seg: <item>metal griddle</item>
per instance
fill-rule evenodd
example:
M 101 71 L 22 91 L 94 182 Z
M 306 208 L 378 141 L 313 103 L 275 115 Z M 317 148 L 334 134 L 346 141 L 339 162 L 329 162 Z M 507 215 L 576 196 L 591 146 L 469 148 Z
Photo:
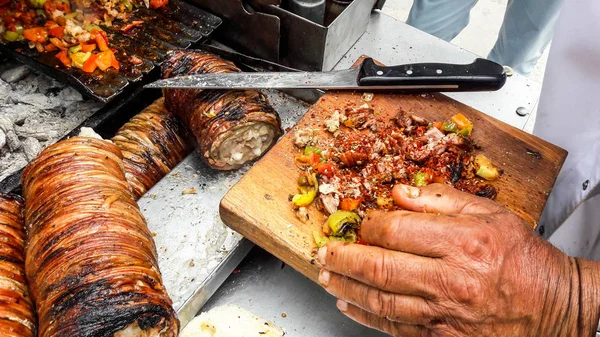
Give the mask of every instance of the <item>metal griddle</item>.
M 55 56 L 56 52 L 40 53 L 34 48 L 29 48 L 27 42 L 14 42 L 0 45 L 0 52 L 15 59 L 31 68 L 58 80 L 66 82 L 85 95 L 105 103 L 112 101 L 122 92 L 135 91 L 132 85 L 158 78 L 158 72 L 153 70 L 161 64 L 167 51 L 173 49 L 187 48 L 200 42 L 206 41 L 222 22 L 220 18 L 201 9 L 180 0 L 170 0 L 166 7 L 155 10 L 140 8 L 135 9 L 132 16 L 128 22 L 115 21 L 112 27 L 102 27 L 108 34 L 110 46 L 117 49 L 116 57 L 121 66 L 119 72 L 110 70 L 106 72 L 98 70 L 90 74 L 74 67 L 65 68 Z M 129 29 L 125 32 L 120 30 L 129 22 L 137 20 L 145 21 L 143 25 Z M 142 59 L 141 64 L 134 64 L 129 61 L 129 55 L 136 55 Z

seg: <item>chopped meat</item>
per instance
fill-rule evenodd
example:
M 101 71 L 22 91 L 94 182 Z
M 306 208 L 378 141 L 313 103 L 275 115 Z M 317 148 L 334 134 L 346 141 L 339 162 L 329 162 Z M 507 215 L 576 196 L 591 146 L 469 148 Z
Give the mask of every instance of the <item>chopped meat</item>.
M 311 145 L 314 140 L 314 138 L 313 138 L 315 134 L 314 130 L 310 129 L 300 129 L 295 132 L 294 137 L 294 143 L 296 147 L 303 148 L 307 146 L 307 145 Z
M 331 214 L 337 211 L 339 204 L 339 198 L 337 194 L 333 193 L 331 194 L 320 194 L 319 199 L 321 200 L 323 207 L 327 214 Z

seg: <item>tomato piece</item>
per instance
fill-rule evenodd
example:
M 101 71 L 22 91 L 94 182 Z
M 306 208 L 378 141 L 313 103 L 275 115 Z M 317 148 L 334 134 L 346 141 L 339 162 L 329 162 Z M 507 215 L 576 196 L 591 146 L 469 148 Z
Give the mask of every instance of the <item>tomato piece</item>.
M 99 68 L 103 71 L 104 71 L 110 67 L 112 59 L 111 58 L 106 52 L 101 52 L 95 55 L 97 55 L 96 63 L 98 67 Z
M 96 44 L 87 44 L 81 43 L 81 51 L 84 52 L 90 52 L 96 49 Z
M 168 0 L 150 0 L 150 8 L 156 9 L 166 5 L 167 3 L 168 5 Z
M 98 66 L 97 64 L 98 54 L 92 54 L 84 64 L 82 68 L 83 71 L 86 72 L 91 73 L 95 71 L 95 70 Z
M 71 62 L 70 58 L 69 58 L 66 50 L 62 50 L 62 51 L 56 54 L 56 56 L 65 66 L 70 67 L 71 63 Z
M 118 71 L 120 66 L 120 65 L 112 51 L 105 51 L 98 54 L 96 62 L 97 66 L 103 71 L 111 67 Z
M 314 168 L 319 174 L 329 177 L 332 177 L 334 173 L 333 169 L 333 165 L 328 163 L 317 163 Z
M 47 41 L 48 37 L 48 33 L 46 29 L 41 27 L 34 27 L 36 28 L 25 29 L 23 33 L 23 35 L 26 39 L 31 41 L 34 42 L 44 43 Z
M 101 33 L 103 31 L 95 30 L 91 33 L 93 33 L 98 49 L 103 52 L 105 51 L 109 51 L 108 43 L 108 39 Z
M 432 127 L 434 127 L 443 132 L 444 132 L 443 126 L 443 122 L 433 122 L 432 125 Z
M 353 211 L 358 208 L 363 199 L 360 198 L 356 199 L 352 198 L 345 198 L 341 200 L 340 205 L 340 209 L 344 211 Z
M 57 27 L 51 28 L 48 32 L 50 36 L 56 37 L 60 39 L 62 39 L 64 35 L 64 27 L 58 26 Z
M 45 46 L 45 50 L 49 52 L 52 51 L 54 51 L 58 49 L 54 44 L 50 43 Z

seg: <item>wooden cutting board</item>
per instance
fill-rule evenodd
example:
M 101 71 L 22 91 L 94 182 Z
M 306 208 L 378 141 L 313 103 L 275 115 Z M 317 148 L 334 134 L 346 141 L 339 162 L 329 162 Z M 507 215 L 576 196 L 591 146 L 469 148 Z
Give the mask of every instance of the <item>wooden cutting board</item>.
M 314 206 L 309 207 L 310 220 L 305 224 L 296 218 L 288 198 L 297 192 L 298 169 L 295 164 L 295 155 L 299 152 L 292 147 L 295 129 L 311 127 L 322 129 L 323 121 L 335 110 L 347 104 L 362 105 L 361 93 L 343 92 L 329 92 L 322 97 L 305 115 L 296 126 L 281 139 L 226 195 L 220 205 L 220 216 L 226 224 L 311 279 L 316 281 L 320 267 L 315 259 L 316 246 L 312 234 L 314 230 L 319 231 L 325 218 Z M 567 151 L 438 93 L 417 95 L 375 94 L 373 101 L 369 103 L 378 117 L 391 118 L 401 109 L 408 112 L 413 112 L 432 121 L 444 121 L 461 112 L 474 123 L 473 139 L 482 149 L 478 152 L 487 155 L 504 173 L 494 184 L 499 190 L 496 201 L 519 215 L 535 228 L 558 174 L 567 155 Z

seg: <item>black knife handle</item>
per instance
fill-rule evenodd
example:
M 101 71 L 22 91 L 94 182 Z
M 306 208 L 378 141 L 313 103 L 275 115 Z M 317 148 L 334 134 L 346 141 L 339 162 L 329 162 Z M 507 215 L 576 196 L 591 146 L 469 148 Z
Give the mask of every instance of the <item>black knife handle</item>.
M 454 64 L 422 63 L 387 67 L 378 65 L 370 58 L 366 58 L 362 63 L 357 80 L 359 86 L 380 87 L 389 87 L 398 86 L 397 90 L 436 91 L 493 91 L 501 89 L 506 81 L 506 74 L 503 67 L 495 62 L 484 59 L 478 58 L 472 63 L 464 65 Z M 408 87 L 404 90 L 402 86 Z

